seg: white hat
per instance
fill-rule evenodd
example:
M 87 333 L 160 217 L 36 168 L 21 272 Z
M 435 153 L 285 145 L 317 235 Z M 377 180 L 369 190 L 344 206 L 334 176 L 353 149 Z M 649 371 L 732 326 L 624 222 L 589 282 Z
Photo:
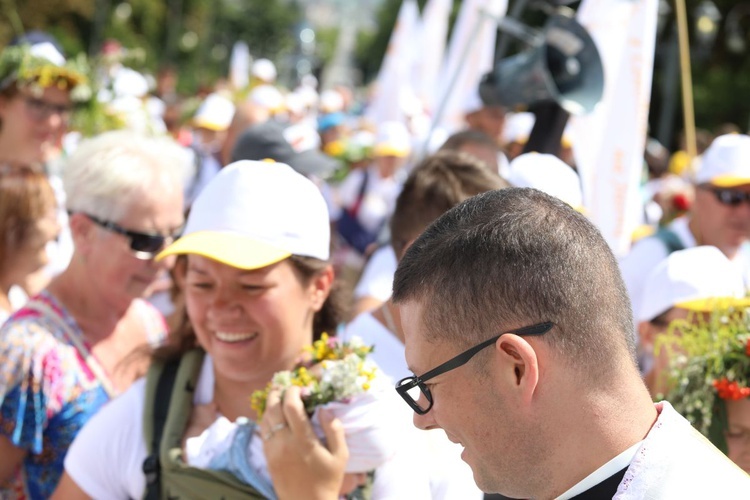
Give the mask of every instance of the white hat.
M 38 43 L 31 45 L 29 50 L 30 54 L 36 57 L 42 58 L 57 66 L 63 66 L 66 62 L 65 58 L 53 43 L 47 41 L 45 42 Z
M 118 69 L 114 77 L 113 85 L 113 89 L 115 97 L 143 97 L 148 93 L 149 87 L 147 79 L 140 73 L 132 69 L 125 67 Z
M 745 307 L 750 305 L 750 300 L 744 299 L 745 289 L 741 276 L 732 264 L 720 250 L 712 246 L 701 246 L 673 252 L 654 269 L 646 280 L 639 307 L 636 311 L 637 322 L 650 321 L 672 308 L 677 307 L 694 311 L 709 312 L 715 308 L 728 306 Z
M 507 116 L 505 126 L 503 129 L 503 142 L 508 143 L 514 142 L 521 143 L 525 143 L 529 138 L 535 122 L 535 114 L 528 112 L 518 112 L 514 113 L 509 113 Z
M 215 93 L 212 93 L 206 97 L 199 107 L 193 119 L 193 125 L 197 127 L 218 131 L 226 130 L 229 126 L 234 116 L 235 108 L 234 104 L 227 98 Z
M 325 200 L 314 183 L 285 164 L 266 161 L 254 161 L 242 160 L 226 166 L 205 187 L 192 205 L 183 236 L 159 254 L 158 259 L 177 254 L 195 254 L 204 256 L 239 269 L 258 269 L 278 262 L 293 255 L 308 256 L 328 261 L 330 240 L 329 216 Z
M 579 177 L 572 168 L 554 155 L 535 153 L 521 154 L 510 163 L 507 179 L 511 184 L 517 187 L 526 187 L 538 189 L 565 202 L 578 211 L 582 211 L 583 207 L 582 192 Z
M 328 114 L 343 111 L 344 107 L 344 100 L 342 95 L 337 90 L 324 90 L 320 95 L 319 106 L 319 111 L 324 114 Z
M 262 107 L 272 112 L 277 112 L 285 108 L 285 100 L 283 94 L 275 86 L 264 84 L 256 87 L 250 92 L 249 99 L 252 103 Z
M 695 179 L 696 184 L 709 183 L 719 187 L 734 187 L 750 183 L 750 136 L 743 134 L 728 134 L 716 138 L 703 154 Z
M 251 72 L 253 76 L 267 83 L 272 83 L 276 80 L 277 74 L 276 68 L 273 62 L 268 59 L 262 58 L 255 61 L 252 66 Z
M 378 127 L 374 147 L 374 152 L 375 156 L 394 156 L 403 158 L 409 155 L 411 151 L 411 137 L 409 131 L 403 123 L 394 121 L 382 122 Z

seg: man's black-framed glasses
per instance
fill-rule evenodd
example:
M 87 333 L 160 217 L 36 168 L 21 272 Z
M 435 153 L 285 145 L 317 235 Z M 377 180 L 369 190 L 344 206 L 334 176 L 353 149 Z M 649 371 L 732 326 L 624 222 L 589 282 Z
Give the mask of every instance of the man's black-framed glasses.
M 495 343 L 502 335 L 510 333 L 522 336 L 529 335 L 541 335 L 547 333 L 555 324 L 551 322 L 545 322 L 507 331 L 493 337 L 471 348 L 427 372 L 421 376 L 412 376 L 401 379 L 396 386 L 396 390 L 411 408 L 418 414 L 422 415 L 427 413 L 433 405 L 433 398 L 429 389 L 425 383 L 432 378 L 464 365 L 474 356 L 483 349 Z
M 93 216 L 89 214 L 85 214 L 90 220 L 99 226 L 110 231 L 127 237 L 129 241 L 129 246 L 136 258 L 143 260 L 148 260 L 152 259 L 166 246 L 178 238 L 182 230 L 182 227 L 172 235 L 164 235 L 156 233 L 146 233 L 128 230 L 111 221 L 105 221 Z

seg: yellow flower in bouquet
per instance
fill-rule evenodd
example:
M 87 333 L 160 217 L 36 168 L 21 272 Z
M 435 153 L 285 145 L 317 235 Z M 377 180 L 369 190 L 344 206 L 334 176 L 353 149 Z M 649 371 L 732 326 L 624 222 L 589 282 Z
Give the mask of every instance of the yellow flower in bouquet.
M 377 367 L 366 357 L 374 348 L 362 343 L 361 339 L 355 338 L 345 342 L 324 333 L 319 340 L 304 349 L 302 360 L 293 370 L 277 372 L 264 390 L 256 391 L 251 398 L 251 406 L 260 420 L 265 410 L 268 394 L 273 389 L 285 389 L 292 386 L 300 387 L 304 405 L 308 414 L 312 414 L 316 407 L 335 401 L 345 401 L 370 389 L 370 383 L 376 376 Z

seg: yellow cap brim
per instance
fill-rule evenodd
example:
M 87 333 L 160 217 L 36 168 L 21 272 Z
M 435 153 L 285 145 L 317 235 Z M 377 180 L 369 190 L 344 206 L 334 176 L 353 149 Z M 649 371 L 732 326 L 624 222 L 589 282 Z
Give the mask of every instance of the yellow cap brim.
M 374 156 L 390 156 L 402 158 L 406 157 L 410 154 L 408 150 L 401 149 L 386 145 L 382 145 L 374 147 Z
M 718 310 L 730 308 L 743 308 L 750 307 L 750 298 L 721 297 L 717 298 L 699 299 L 682 302 L 675 304 L 675 307 L 681 308 L 697 312 L 710 312 L 714 310 Z
M 203 231 L 190 234 L 180 238 L 157 255 L 156 261 L 172 255 L 193 254 L 203 256 L 238 269 L 249 270 L 262 268 L 281 261 L 291 256 L 291 253 L 273 246 L 236 233 L 209 231 Z
M 218 132 L 227 130 L 229 125 L 219 124 L 210 121 L 198 119 L 193 119 L 193 126 L 210 130 Z
M 713 178 L 710 182 L 713 186 L 725 188 L 731 187 L 735 187 L 745 185 L 750 185 L 750 178 L 746 177 L 725 175 Z

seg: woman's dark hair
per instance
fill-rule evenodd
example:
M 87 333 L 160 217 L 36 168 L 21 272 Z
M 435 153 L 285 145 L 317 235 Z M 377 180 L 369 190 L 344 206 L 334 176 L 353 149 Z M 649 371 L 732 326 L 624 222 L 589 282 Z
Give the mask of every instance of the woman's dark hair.
M 198 346 L 196 337 L 188 317 L 184 301 L 176 301 L 177 310 L 173 314 L 172 330 L 166 343 L 152 351 L 152 359 L 163 361 L 173 359 Z M 327 333 L 331 336 L 335 336 L 338 326 L 344 320 L 346 312 L 346 301 L 338 281 L 335 281 L 327 298 L 322 307 L 315 315 L 313 321 L 313 340 L 319 339 L 323 333 Z M 326 261 L 311 257 L 293 255 L 288 259 L 303 282 L 307 283 L 330 264 Z M 187 266 L 183 266 L 179 272 L 184 272 Z M 179 277 L 174 277 L 175 281 L 179 281 Z

